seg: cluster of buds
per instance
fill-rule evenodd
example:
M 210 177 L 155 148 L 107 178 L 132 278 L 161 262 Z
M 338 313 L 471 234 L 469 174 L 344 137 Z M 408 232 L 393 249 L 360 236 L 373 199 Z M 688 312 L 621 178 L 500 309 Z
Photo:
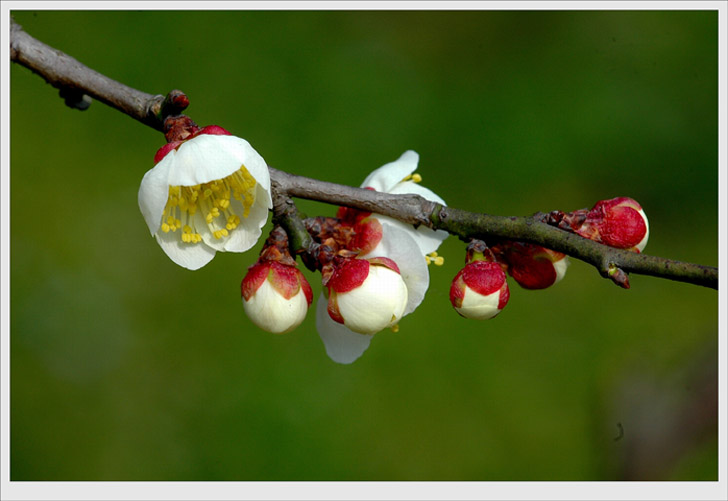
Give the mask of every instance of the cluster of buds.
M 557 283 L 564 277 L 569 264 L 568 256 L 536 244 L 505 240 L 497 241 L 489 247 L 482 240 L 472 240 L 466 251 L 466 264 L 453 279 L 450 291 L 450 299 L 453 306 L 460 315 L 467 318 L 486 319 L 495 317 L 507 304 L 509 297 L 506 274 L 510 275 L 522 288 L 532 290 L 545 289 Z M 611 247 L 628 250 L 639 253 L 645 248 L 649 235 L 648 220 L 642 208 L 635 200 L 624 196 L 612 199 L 599 201 L 592 209 L 584 209 L 571 212 L 554 211 L 544 217 L 544 222 Z M 630 287 L 626 275 L 623 271 L 616 269 L 609 273 L 621 273 L 619 277 L 612 276 L 613 280 L 624 287 Z
M 373 335 L 385 329 L 398 330 L 400 320 L 420 304 L 429 285 L 428 264 L 440 265 L 444 259 L 434 252 L 448 233 L 424 228 L 415 228 L 373 213 L 341 206 L 335 217 L 316 217 L 303 219 L 303 228 L 311 239 L 307 248 L 294 250 L 309 270 L 321 273 L 322 295 L 317 304 L 316 326 L 328 354 L 337 363 L 352 363 L 367 349 Z M 295 267 L 286 232 L 277 226 L 268 239 L 257 262 L 249 268 L 241 286 L 245 311 L 254 323 L 264 330 L 276 333 L 289 332 L 302 322 L 312 301 L 311 288 L 301 272 Z M 363 188 L 392 193 L 415 193 L 444 205 L 443 201 L 433 193 L 417 184 L 422 179 L 411 175 L 417 165 L 418 155 L 410 150 L 397 160 L 374 171 L 364 182 Z

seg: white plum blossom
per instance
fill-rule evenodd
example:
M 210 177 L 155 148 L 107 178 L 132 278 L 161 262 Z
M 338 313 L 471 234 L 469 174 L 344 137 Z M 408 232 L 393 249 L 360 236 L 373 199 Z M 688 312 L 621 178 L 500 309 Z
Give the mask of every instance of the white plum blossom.
M 402 316 L 412 313 L 423 300 L 429 284 L 428 260 L 426 256 L 434 253 L 447 236 L 447 232 L 423 227 L 415 228 L 391 218 L 372 213 L 370 217 L 379 221 L 382 227 L 381 238 L 372 249 L 357 258 L 364 259 L 382 257 L 390 259 L 396 263 L 407 290 L 407 300 Z M 421 186 L 418 182 L 420 178 L 415 174 L 419 157 L 415 151 L 407 151 L 400 158 L 373 171 L 360 186 L 382 192 L 398 194 L 414 193 L 434 202 L 446 205 L 444 201 L 432 191 Z M 317 329 L 330 358 L 336 362 L 344 364 L 352 363 L 366 351 L 374 334 L 360 334 L 333 320 L 327 310 L 327 302 L 322 293 L 317 305 L 316 321 Z
M 199 269 L 210 261 L 217 252 L 244 252 L 255 245 L 261 234 L 272 205 L 268 167 L 261 155 L 244 139 L 218 132 L 206 134 L 203 128 L 200 133 L 174 147 L 143 177 L 138 196 L 139 206 L 150 231 L 166 254 L 177 264 L 191 270 Z
M 361 185 L 362 188 L 370 188 L 380 192 L 394 194 L 417 194 L 430 201 L 446 206 L 445 201 L 429 189 L 420 184 L 421 176 L 415 173 L 418 166 L 419 156 L 415 151 L 407 150 L 396 161 L 388 163 L 370 173 Z M 409 231 L 421 249 L 424 256 L 436 251 L 449 234 L 442 230 L 434 230 L 425 226 L 421 226 L 416 229 L 412 226 L 408 225 L 390 217 L 377 214 L 373 215 L 384 224 L 388 224 Z

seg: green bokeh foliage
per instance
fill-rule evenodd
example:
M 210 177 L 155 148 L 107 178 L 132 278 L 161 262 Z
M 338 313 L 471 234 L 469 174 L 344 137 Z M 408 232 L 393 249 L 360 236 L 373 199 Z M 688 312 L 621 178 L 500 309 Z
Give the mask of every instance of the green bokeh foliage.
M 139 183 L 164 137 L 98 102 L 82 113 L 65 107 L 56 90 L 26 69 L 13 64 L 11 75 L 11 479 L 16 480 L 617 480 L 625 478 L 702 480 L 717 478 L 717 419 L 710 406 L 716 364 L 718 310 L 717 291 L 650 277 L 632 276 L 632 290 L 621 290 L 575 259 L 563 281 L 547 291 L 526 291 L 511 283 L 511 301 L 498 318 L 487 322 L 465 321 L 448 303 L 449 282 L 463 263 L 464 244 L 452 237 L 440 248 L 446 265 L 431 268 L 431 286 L 424 303 L 393 332 L 377 334 L 365 355 L 350 367 L 331 363 L 315 330 L 313 311 L 297 331 L 280 337 L 257 330 L 243 314 L 238 286 L 257 253 L 220 254 L 204 269 L 192 273 L 171 263 L 150 236 L 135 201 Z M 717 12 L 648 12 L 418 12 L 16 11 L 13 16 L 30 34 L 112 78 L 151 94 L 181 88 L 192 100 L 188 114 L 201 125 L 218 124 L 249 140 L 272 166 L 306 176 L 357 186 L 371 170 L 414 148 L 419 153 L 423 182 L 455 207 L 507 216 L 589 207 L 598 200 L 625 194 L 641 201 L 651 221 L 650 254 L 716 266 L 718 258 Z M 299 207 L 310 215 L 333 215 L 335 208 L 303 200 Z M 318 277 L 305 271 L 318 295 Z

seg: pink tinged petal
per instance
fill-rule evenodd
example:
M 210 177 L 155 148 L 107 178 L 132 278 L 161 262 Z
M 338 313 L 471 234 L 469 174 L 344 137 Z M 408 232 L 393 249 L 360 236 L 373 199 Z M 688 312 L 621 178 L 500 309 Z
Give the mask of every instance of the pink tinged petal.
M 169 187 L 167 181 L 170 162 L 165 161 L 159 163 L 145 174 L 142 180 L 138 194 L 138 201 L 140 209 L 152 235 L 158 232 L 161 225 L 161 218 L 168 199 L 169 191 Z
M 318 333 L 324 344 L 327 355 L 335 362 L 342 364 L 350 364 L 359 358 L 368 348 L 373 335 L 366 335 L 353 332 L 343 325 L 332 320 L 327 311 L 327 302 L 322 293 L 318 301 L 316 313 L 316 325 Z
M 203 128 L 194 135 L 201 135 L 205 134 L 212 135 L 233 135 L 223 128 L 219 126 L 215 125 L 211 125 Z
M 354 226 L 355 235 L 349 247 L 353 250 L 358 250 L 363 255 L 367 254 L 378 245 L 382 238 L 382 225 L 376 217 L 365 217 Z
M 274 288 L 281 296 L 287 300 L 298 294 L 301 289 L 300 273 L 295 267 L 283 265 L 277 262 L 271 262 L 270 267 L 270 272 L 268 276 L 268 280 Z
M 338 293 L 345 293 L 361 286 L 368 276 L 370 269 L 370 263 L 363 259 L 350 259 L 345 261 L 337 267 L 327 284 L 330 291 Z
M 241 295 L 243 299 L 248 300 L 252 297 L 269 275 L 270 267 L 270 262 L 257 262 L 249 268 L 241 283 Z
M 177 148 L 183 141 L 173 141 L 175 142 L 168 143 L 161 147 L 156 153 L 154 159 L 154 163 L 155 165 L 159 162 L 164 158 L 171 152 Z
M 201 243 L 194 245 L 186 244 L 181 241 L 178 234 L 171 232 L 165 233 L 159 230 L 155 235 L 157 241 L 162 249 L 173 262 L 185 268 L 192 270 L 196 270 L 202 267 L 212 260 L 216 251 L 210 247 Z
M 494 262 L 479 261 L 475 261 L 465 266 L 463 270 L 463 279 L 468 287 L 482 295 L 488 295 L 500 289 L 505 281 L 505 275 L 500 265 Z
M 408 150 L 396 161 L 386 164 L 370 173 L 362 184 L 362 188 L 370 187 L 377 191 L 384 192 L 388 192 L 392 189 L 406 177 L 413 173 L 417 168 L 419 156 L 415 151 Z
M 425 258 L 414 238 L 410 235 L 411 231 L 403 230 L 392 225 L 387 224 L 382 225 L 383 235 L 382 240 L 369 254 L 360 256 L 361 258 L 386 257 L 394 261 L 397 265 L 407 288 L 408 299 L 403 316 L 413 312 L 422 301 L 429 286 L 429 274 Z

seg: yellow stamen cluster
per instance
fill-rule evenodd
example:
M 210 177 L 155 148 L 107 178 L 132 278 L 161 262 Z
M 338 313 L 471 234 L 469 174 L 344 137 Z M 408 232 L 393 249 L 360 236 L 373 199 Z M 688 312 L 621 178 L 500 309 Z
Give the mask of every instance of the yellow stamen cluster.
M 437 252 L 433 252 L 425 256 L 426 262 L 429 266 L 429 264 L 433 264 L 437 266 L 442 266 L 444 263 L 444 259 L 441 255 L 440 257 Z
M 168 200 L 162 216 L 161 230 L 165 233 L 182 229 L 181 236 L 182 242 L 195 244 L 203 240 L 195 225 L 201 221 L 195 217 L 198 212 L 204 216 L 204 221 L 215 240 L 227 237 L 240 223 L 242 218 L 247 218 L 255 199 L 256 181 L 243 165 L 240 169 L 225 178 L 193 186 L 170 186 Z M 243 209 L 242 214 L 236 213 L 235 205 L 231 205 L 231 197 L 241 202 Z
M 419 173 L 415 173 L 407 176 L 402 180 L 402 182 L 409 181 L 411 180 L 412 182 L 419 183 L 422 181 L 422 177 Z
M 399 331 L 400 329 L 399 324 L 396 324 L 392 326 L 391 325 L 390 330 L 394 333 L 400 332 Z

